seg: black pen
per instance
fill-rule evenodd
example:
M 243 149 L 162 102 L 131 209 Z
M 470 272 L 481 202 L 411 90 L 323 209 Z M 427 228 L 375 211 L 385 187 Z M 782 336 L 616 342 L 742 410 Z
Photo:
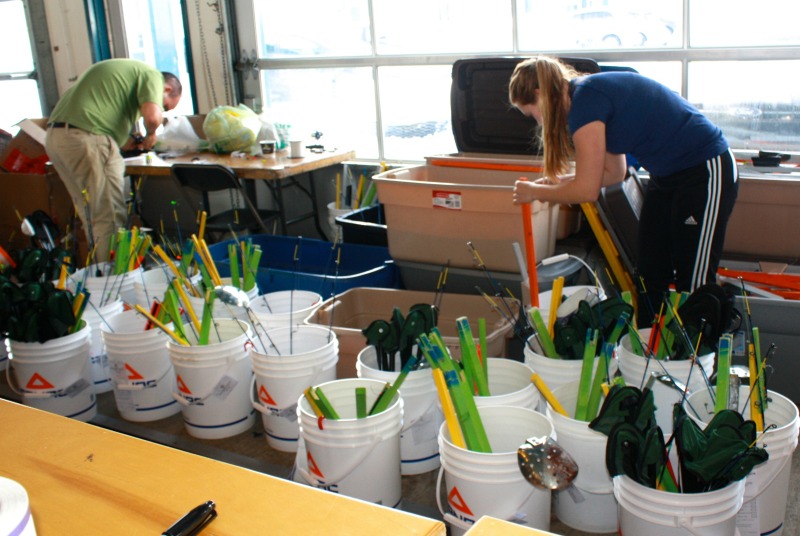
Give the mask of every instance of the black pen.
M 212 501 L 208 501 L 191 510 L 162 533 L 162 536 L 190 536 L 196 534 L 216 517 L 215 503 Z

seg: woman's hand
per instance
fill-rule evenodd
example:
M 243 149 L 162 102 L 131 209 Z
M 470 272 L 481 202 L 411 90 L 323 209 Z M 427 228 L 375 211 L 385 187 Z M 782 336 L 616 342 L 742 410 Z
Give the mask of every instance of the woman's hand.
M 542 190 L 541 186 L 553 184 L 551 180 L 545 177 L 539 178 L 532 182 L 531 182 L 524 177 L 521 178 L 515 182 L 512 199 L 515 205 L 530 203 L 537 200 L 541 200 L 538 196 Z
M 524 178 L 521 178 L 515 182 L 512 199 L 514 205 L 530 203 L 536 200 L 536 188 L 535 183 L 533 183 Z

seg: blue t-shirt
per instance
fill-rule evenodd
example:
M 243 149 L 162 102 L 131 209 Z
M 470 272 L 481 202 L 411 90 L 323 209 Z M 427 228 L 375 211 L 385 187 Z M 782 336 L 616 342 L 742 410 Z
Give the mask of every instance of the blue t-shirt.
M 727 150 L 728 144 L 720 129 L 681 96 L 656 81 L 632 72 L 604 72 L 576 79 L 570 82 L 570 90 L 572 101 L 568 119 L 570 133 L 574 134 L 580 127 L 597 120 L 604 122 L 606 129 L 606 151 L 615 154 L 630 154 L 653 175 L 666 176 L 701 164 Z

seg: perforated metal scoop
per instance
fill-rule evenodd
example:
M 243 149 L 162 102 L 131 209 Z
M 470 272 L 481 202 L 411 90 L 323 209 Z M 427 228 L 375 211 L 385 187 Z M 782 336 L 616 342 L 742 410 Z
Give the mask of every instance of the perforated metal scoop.
M 262 340 L 259 331 L 259 327 L 266 336 L 275 352 L 280 355 L 278 348 L 274 343 L 266 330 L 252 311 L 250 307 L 250 299 L 245 291 L 231 285 L 213 287 L 217 298 L 221 300 L 226 306 L 232 317 L 236 316 L 230 309 L 231 305 L 245 309 L 248 318 L 253 326 L 256 337 L 261 344 L 263 350 L 267 353 L 267 348 Z M 243 331 L 247 336 L 247 330 L 239 324 Z
M 216 286 L 214 289 L 216 296 L 226 304 L 233 306 L 236 306 L 244 308 L 248 308 L 250 304 L 250 300 L 246 292 L 232 285 L 226 285 L 224 286 Z
M 574 459 L 554 440 L 548 436 L 535 438 L 529 438 L 518 448 L 518 465 L 523 476 L 534 486 L 541 489 L 557 491 L 567 488 L 578 475 L 578 466 Z

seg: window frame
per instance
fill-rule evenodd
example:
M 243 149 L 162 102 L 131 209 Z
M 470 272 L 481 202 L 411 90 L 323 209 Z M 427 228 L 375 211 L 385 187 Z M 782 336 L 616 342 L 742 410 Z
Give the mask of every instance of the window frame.
M 657 49 L 599 49 L 594 51 L 585 49 L 570 49 L 547 51 L 547 55 L 579 56 L 590 57 L 599 63 L 668 62 L 679 62 L 681 66 L 680 94 L 686 98 L 688 94 L 689 81 L 688 72 L 690 63 L 696 61 L 730 61 L 797 60 L 800 56 L 800 41 L 796 46 L 730 47 L 692 47 L 689 42 L 689 0 L 683 0 L 682 41 L 680 47 Z M 473 54 L 389 55 L 385 56 L 377 55 L 374 43 L 371 56 L 310 58 L 259 58 L 254 62 L 257 70 L 268 70 L 343 67 L 368 67 L 372 69 L 376 103 L 377 130 L 379 153 L 377 161 L 384 160 L 383 128 L 377 72 L 382 66 L 452 65 L 456 60 L 468 58 L 485 58 L 501 56 L 525 56 L 535 54 L 535 51 L 520 50 L 517 32 L 517 18 L 516 0 L 507 0 L 512 3 L 513 31 L 513 49 L 507 53 Z M 235 5 L 239 44 L 242 50 L 258 50 L 253 2 L 258 0 L 231 0 Z M 241 82 L 242 95 L 259 103 L 263 94 L 260 76 L 255 76 Z

